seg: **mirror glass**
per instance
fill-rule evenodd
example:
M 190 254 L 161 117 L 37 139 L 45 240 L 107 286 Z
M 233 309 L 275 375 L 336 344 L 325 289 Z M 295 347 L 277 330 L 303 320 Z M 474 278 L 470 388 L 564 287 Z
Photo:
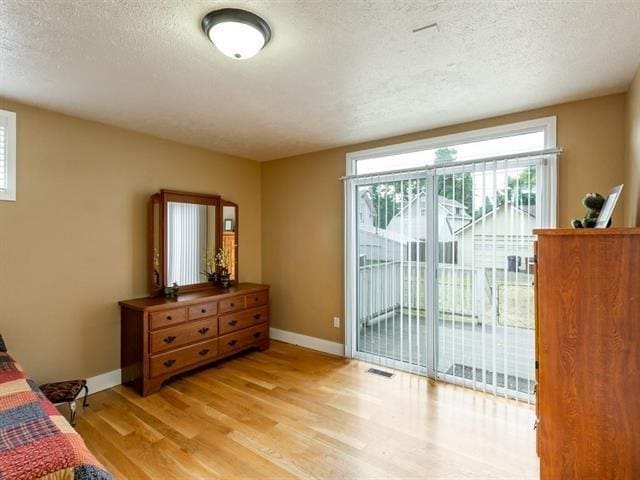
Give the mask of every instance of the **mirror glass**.
M 215 255 L 216 235 L 216 207 L 211 205 L 175 202 L 167 202 L 166 233 L 167 285 L 172 285 L 174 282 L 181 286 L 207 282 L 209 273 L 215 270 L 215 266 L 211 270 L 211 261 Z
M 236 206 L 222 206 L 222 248 L 224 249 L 227 256 L 229 265 L 228 268 L 230 276 L 230 280 L 236 280 L 236 249 L 237 245 L 236 224 Z

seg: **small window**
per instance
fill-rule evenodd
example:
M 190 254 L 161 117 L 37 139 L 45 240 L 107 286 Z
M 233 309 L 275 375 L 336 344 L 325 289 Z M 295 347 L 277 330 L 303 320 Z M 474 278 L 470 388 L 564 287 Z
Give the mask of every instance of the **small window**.
M 0 200 L 11 201 L 16 201 L 16 113 L 7 111 L 0 110 Z

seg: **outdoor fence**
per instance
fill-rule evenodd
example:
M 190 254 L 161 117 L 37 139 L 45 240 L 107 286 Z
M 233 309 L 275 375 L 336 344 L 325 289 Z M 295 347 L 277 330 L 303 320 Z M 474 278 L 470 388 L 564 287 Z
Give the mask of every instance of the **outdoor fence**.
M 467 323 L 504 325 L 532 329 L 534 322 L 534 294 L 532 284 L 532 274 L 507 272 L 502 269 L 474 268 L 460 265 L 440 263 L 437 268 L 437 290 L 438 308 L 440 320 Z M 358 316 L 361 323 L 371 324 L 398 310 L 424 312 L 426 293 L 425 282 L 426 266 L 424 262 L 392 261 L 366 264 L 359 266 L 358 300 Z

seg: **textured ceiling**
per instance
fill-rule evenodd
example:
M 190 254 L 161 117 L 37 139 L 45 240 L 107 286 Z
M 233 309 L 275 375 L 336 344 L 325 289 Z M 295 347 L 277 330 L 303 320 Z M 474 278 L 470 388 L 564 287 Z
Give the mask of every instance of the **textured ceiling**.
M 0 0 L 0 96 L 82 117 L 249 158 L 265 160 L 436 127 L 581 98 L 626 90 L 640 61 L 640 1 L 476 1 L 306 0 L 212 2 L 165 0 L 142 1 L 86 0 Z M 253 59 L 238 62 L 221 55 L 200 31 L 199 22 L 208 10 L 224 7 L 244 7 L 262 15 L 270 24 L 274 33 L 271 43 Z M 411 30 L 435 22 L 439 27 L 415 33 Z

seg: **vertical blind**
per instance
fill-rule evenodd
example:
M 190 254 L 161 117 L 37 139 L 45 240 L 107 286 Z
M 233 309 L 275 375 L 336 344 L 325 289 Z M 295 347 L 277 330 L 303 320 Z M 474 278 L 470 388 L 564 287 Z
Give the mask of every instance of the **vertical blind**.
M 439 223 L 445 217 L 451 228 L 452 241 L 444 246 L 451 251 L 449 256 L 439 259 L 437 266 L 437 292 L 438 302 L 436 375 L 446 380 L 501 395 L 532 401 L 534 379 L 534 342 L 533 229 L 542 223 L 536 174 L 542 159 L 506 159 L 459 169 L 452 168 L 438 173 L 438 185 L 456 202 L 452 209 L 438 209 Z
M 502 395 L 532 401 L 534 368 L 533 228 L 544 226 L 543 209 L 546 156 L 523 156 L 447 165 L 418 171 L 373 175 L 350 181 L 355 197 L 355 244 L 357 263 L 355 278 L 355 356 L 379 364 L 435 376 L 443 380 Z
M 168 280 L 169 284 L 177 283 L 181 285 L 187 285 L 201 282 L 201 273 L 204 269 L 202 254 L 206 249 L 207 236 L 207 209 L 206 205 L 173 202 L 168 202 L 167 209 L 167 224 Z
M 0 116 L 0 190 L 5 190 L 8 188 L 7 181 L 7 154 L 8 156 L 7 147 L 7 126 L 6 119 L 2 116 Z

